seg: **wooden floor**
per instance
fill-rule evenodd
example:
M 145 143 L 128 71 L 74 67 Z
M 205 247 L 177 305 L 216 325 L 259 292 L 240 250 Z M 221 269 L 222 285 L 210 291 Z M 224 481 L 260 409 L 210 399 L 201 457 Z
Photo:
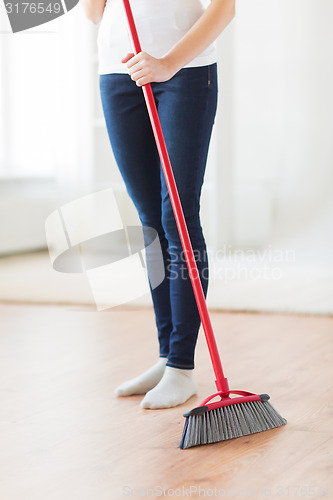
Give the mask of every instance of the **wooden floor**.
M 167 410 L 140 410 L 139 403 L 142 397 L 115 398 L 113 388 L 126 378 L 136 375 L 151 365 L 157 357 L 157 344 L 152 310 L 112 309 L 100 312 L 80 306 L 50 306 L 2 304 L 0 308 L 0 500 L 106 500 L 127 498 L 289 498 L 328 498 L 333 496 L 333 355 L 332 350 L 333 318 L 233 313 L 212 313 L 212 320 L 225 369 L 231 388 L 271 394 L 271 403 L 288 421 L 287 425 L 277 429 L 221 443 L 184 450 L 177 449 L 184 425 L 182 413 L 198 404 L 203 398 L 215 392 L 214 379 L 202 333 L 198 345 L 195 371 L 200 393 L 182 406 Z

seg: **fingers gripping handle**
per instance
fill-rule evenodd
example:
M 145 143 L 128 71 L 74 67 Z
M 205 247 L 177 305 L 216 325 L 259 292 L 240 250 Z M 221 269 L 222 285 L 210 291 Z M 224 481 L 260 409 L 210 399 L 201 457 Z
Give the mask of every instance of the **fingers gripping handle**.
M 224 392 L 229 392 L 228 382 L 224 375 L 209 315 L 203 290 L 184 216 L 170 161 L 165 142 L 154 98 L 151 85 L 147 84 L 142 87 L 159 154 L 176 221 L 186 260 L 192 285 L 204 331 L 216 378 L 216 385 L 218 390 Z M 141 53 L 141 47 L 136 28 L 129 0 L 123 0 L 125 10 L 129 28 L 129 32 L 135 54 Z

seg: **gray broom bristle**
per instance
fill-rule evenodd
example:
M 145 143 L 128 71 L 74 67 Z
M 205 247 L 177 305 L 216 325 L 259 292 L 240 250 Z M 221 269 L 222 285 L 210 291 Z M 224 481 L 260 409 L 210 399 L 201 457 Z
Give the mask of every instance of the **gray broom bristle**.
M 238 403 L 207 411 L 199 415 L 195 415 L 187 416 L 179 448 L 184 449 L 200 445 L 214 443 L 252 434 L 275 428 L 283 425 L 288 422 L 281 416 L 268 401 L 249 401 L 251 402 Z

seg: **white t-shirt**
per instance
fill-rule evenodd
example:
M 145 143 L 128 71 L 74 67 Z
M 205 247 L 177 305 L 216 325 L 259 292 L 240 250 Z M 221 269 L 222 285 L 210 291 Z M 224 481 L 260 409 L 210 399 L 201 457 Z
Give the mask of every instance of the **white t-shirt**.
M 201 0 L 131 0 L 131 6 L 141 45 L 142 50 L 157 58 L 164 56 L 186 33 L 202 14 L 205 8 Z M 127 21 L 122 0 L 107 0 L 98 33 L 98 51 L 99 63 L 98 74 L 119 73 L 128 73 L 126 64 L 121 63 L 121 59 L 129 52 L 133 52 L 128 32 Z M 214 43 L 184 67 L 204 66 L 216 62 L 216 48 Z

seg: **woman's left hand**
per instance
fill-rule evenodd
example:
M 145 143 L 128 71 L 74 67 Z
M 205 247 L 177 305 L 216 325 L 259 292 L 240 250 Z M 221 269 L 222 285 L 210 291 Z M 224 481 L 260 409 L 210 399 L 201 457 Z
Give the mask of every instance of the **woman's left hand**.
M 136 55 L 129 53 L 120 61 L 127 64 L 129 74 L 139 87 L 140 87 L 151 82 L 161 82 L 169 80 L 178 70 L 170 64 L 170 62 L 165 58 L 157 59 L 144 52 L 141 52 Z

